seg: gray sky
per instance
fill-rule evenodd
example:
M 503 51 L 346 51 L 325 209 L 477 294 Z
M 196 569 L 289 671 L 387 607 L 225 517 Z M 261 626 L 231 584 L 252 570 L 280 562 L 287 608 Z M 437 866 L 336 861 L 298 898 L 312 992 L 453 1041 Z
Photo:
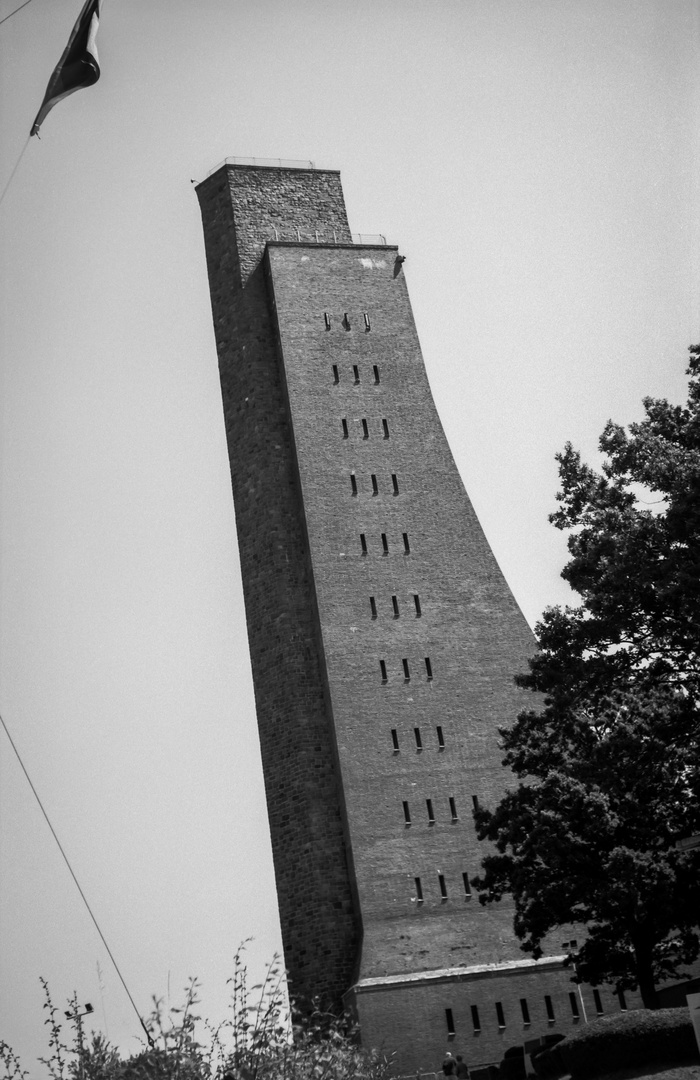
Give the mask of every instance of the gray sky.
M 383 233 L 407 255 L 405 269 L 432 387 L 458 466 L 505 575 L 532 624 L 547 604 L 565 601 L 563 538 L 546 523 L 558 484 L 553 456 L 569 438 L 591 459 L 604 421 L 638 419 L 644 394 L 684 398 L 686 347 L 700 338 L 698 107 L 699 0 L 105 0 L 98 42 L 103 74 L 98 84 L 58 104 L 29 146 L 1 210 L 0 708 L 142 1012 L 154 993 L 177 1000 L 189 974 L 203 979 L 203 1012 L 221 1017 L 235 946 L 250 934 L 252 974 L 280 947 L 200 218 L 192 185 L 228 155 L 304 158 L 341 169 L 352 230 Z M 95 1024 L 126 1050 L 138 1047 L 138 1025 L 4 737 L 0 734 L 0 1035 L 22 1052 L 33 1076 L 44 1045 L 39 975 L 46 975 L 60 1004 L 73 990 L 96 1007 Z M 35 0 L 1 27 L 0 185 L 13 169 L 81 0 Z M 18 4 L 0 0 L 0 18 Z

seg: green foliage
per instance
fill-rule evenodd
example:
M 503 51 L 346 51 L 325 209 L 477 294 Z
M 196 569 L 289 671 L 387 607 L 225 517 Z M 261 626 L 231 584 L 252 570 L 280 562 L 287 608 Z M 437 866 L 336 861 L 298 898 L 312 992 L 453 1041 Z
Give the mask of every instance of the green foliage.
M 581 597 L 580 606 L 548 609 L 536 629 L 540 650 L 517 683 L 544 696 L 543 707 L 523 712 L 511 728 L 501 730 L 506 764 L 522 782 L 492 812 L 483 808 L 475 816 L 479 838 L 495 841 L 497 852 L 483 861 L 484 874 L 473 882 L 485 904 L 511 892 L 516 905 L 515 928 L 525 950 L 540 956 L 542 939 L 553 928 L 573 922 L 586 925 L 587 939 L 578 958 L 578 977 L 594 984 L 611 979 L 620 989 L 640 987 L 645 1004 L 655 1004 L 654 983 L 674 975 L 698 956 L 697 913 L 700 909 L 700 851 L 677 851 L 674 841 L 700 831 L 700 348 L 691 348 L 689 396 L 685 407 L 645 398 L 646 418 L 628 431 L 609 421 L 599 443 L 605 459 L 600 473 L 585 465 L 570 445 L 560 456 L 560 509 L 550 518 L 558 528 L 570 530 L 568 544 L 571 558 L 562 574 Z
M 590 1080 L 619 1069 L 636 1066 L 687 1064 L 700 1061 L 694 1034 L 687 1007 L 659 1011 L 637 1010 L 599 1019 L 568 1036 L 554 1048 L 537 1056 L 534 1061 L 538 1076 L 555 1077 L 570 1073 L 573 1080 Z
M 44 981 L 50 1056 L 40 1059 L 46 1067 L 51 1080 L 386 1080 L 390 1063 L 376 1051 L 369 1052 L 360 1047 L 351 1026 L 342 1018 L 316 1012 L 293 1026 L 290 1021 L 283 970 L 277 962 L 269 965 L 264 981 L 249 990 L 241 946 L 234 959 L 234 973 L 229 982 L 231 996 L 229 1017 L 215 1028 L 197 1014 L 199 984 L 193 978 L 186 987 L 184 1006 L 166 1010 L 162 1000 L 154 998 L 152 1013 L 145 1025 L 150 1034 L 150 1044 L 136 1054 L 125 1059 L 97 1033 L 87 1040 L 75 996 L 69 1002 L 71 1037 L 64 1036 L 64 1024 Z M 9 1047 L 0 1042 L 0 1064 L 5 1068 L 0 1080 L 24 1080 L 28 1076 Z

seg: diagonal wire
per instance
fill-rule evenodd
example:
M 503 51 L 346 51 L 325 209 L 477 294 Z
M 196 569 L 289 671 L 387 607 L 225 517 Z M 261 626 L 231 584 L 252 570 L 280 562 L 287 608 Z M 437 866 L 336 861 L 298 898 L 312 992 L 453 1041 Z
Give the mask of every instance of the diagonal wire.
M 9 19 L 20 10 L 31 2 L 31 0 L 26 0 L 17 8 L 1 19 L 0 20 L 0 25 Z
M 95 927 L 109 956 L 131 1004 L 148 1039 L 149 1045 L 154 1046 L 153 1039 L 140 1014 L 113 955 L 86 898 L 45 809 L 31 780 L 3 718 L 0 713 L 0 721 L 19 763 L 46 821 L 75 884 Z
M 10 176 L 0 196 L 0 205 L 4 199 L 17 172 L 25 152 L 29 144 L 30 136 L 28 136 L 27 139 L 17 160 Z

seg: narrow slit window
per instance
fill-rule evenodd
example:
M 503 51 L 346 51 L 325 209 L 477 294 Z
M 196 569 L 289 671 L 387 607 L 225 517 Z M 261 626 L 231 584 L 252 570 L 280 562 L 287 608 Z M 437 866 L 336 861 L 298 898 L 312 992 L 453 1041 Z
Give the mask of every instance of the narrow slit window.
M 360 538 L 361 550 L 362 555 L 367 555 L 368 552 L 366 538 L 365 534 L 360 534 Z
M 552 999 L 550 995 L 545 995 L 544 1002 L 545 1000 L 545 1005 L 546 1013 L 548 1021 L 553 1022 L 555 1021 L 555 1014 Z
M 435 818 L 432 800 L 427 798 L 426 802 L 426 806 L 429 824 L 431 825 L 435 824 Z
M 410 680 L 410 673 L 408 661 L 405 657 L 402 661 L 403 669 L 404 673 L 404 677 L 406 681 Z
M 356 496 L 358 493 L 357 482 L 356 477 L 353 472 L 350 477 L 351 485 L 352 495 Z
M 376 474 L 371 474 L 371 480 L 373 492 L 373 495 L 377 496 L 379 491 L 378 484 Z
M 337 365 L 332 365 L 332 369 L 333 377 L 334 384 L 339 384 L 340 379 L 339 378 L 339 371 Z
M 403 801 L 403 805 L 404 821 L 406 825 L 411 825 L 411 818 L 409 804 L 407 801 Z
M 371 324 L 369 315 L 365 311 L 364 315 L 364 319 L 365 329 L 368 333 L 371 329 Z
M 419 904 L 423 902 L 423 894 L 421 881 L 420 877 L 415 877 L 414 881 L 416 893 L 416 899 Z
M 572 1015 L 573 1019 L 579 1019 L 580 1015 L 579 1009 L 579 1005 L 576 993 L 574 992 L 569 992 L 569 998 L 571 1010 Z
M 462 875 L 463 885 L 464 889 L 465 899 L 471 899 L 472 894 L 469 879 L 468 873 L 463 871 Z
M 379 661 L 382 682 L 385 683 L 388 681 L 387 676 L 387 672 L 386 663 L 383 659 Z
M 505 1028 L 505 1019 L 503 1007 L 501 1002 L 496 1002 L 495 1004 L 498 1024 L 499 1028 L 501 1029 Z
M 387 535 L 384 533 L 381 534 L 382 547 L 382 551 L 383 555 L 388 555 L 389 549 Z
M 526 998 L 521 998 L 520 1001 L 521 1011 L 524 1025 L 528 1025 L 531 1023 L 528 1005 Z
M 377 617 L 377 610 L 376 601 L 374 596 L 370 596 L 369 601 L 370 599 L 371 618 L 376 619 Z
M 478 1006 L 472 1004 L 471 1009 L 471 1013 L 473 1028 L 475 1034 L 481 1031 L 480 1019 L 479 1017 Z
M 329 313 L 325 312 L 324 315 L 324 322 L 326 331 L 330 331 L 331 327 L 331 317 Z
M 454 1037 L 456 1033 L 453 1016 L 453 1012 L 450 1008 L 446 1008 L 445 1011 L 446 1022 L 448 1037 Z
M 348 426 L 347 419 L 343 418 L 341 422 L 342 426 L 343 438 L 347 439 L 349 436 Z
M 431 662 L 429 657 L 425 657 L 425 663 L 427 679 L 429 680 L 433 680 L 433 674 Z
M 408 534 L 404 532 L 403 534 L 404 552 L 409 555 L 410 552 L 410 548 Z
M 345 330 L 348 331 L 351 329 L 351 325 L 348 314 L 346 311 L 343 318 L 342 324 Z
M 363 432 L 363 438 L 368 440 L 369 436 L 369 431 L 368 424 L 367 420 L 363 418 L 361 421 Z
M 377 386 L 380 382 L 380 378 L 379 369 L 378 365 L 373 365 L 374 382 Z
M 422 751 L 423 747 L 421 734 L 419 726 L 414 728 L 414 734 L 417 751 Z
M 447 900 L 447 888 L 445 878 L 443 874 L 438 874 L 438 878 L 441 898 L 443 901 Z
M 355 384 L 359 384 L 360 382 L 359 368 L 357 365 L 353 365 L 353 375 Z
M 399 618 L 399 611 L 398 600 L 396 595 L 392 595 L 392 605 L 394 618 Z
M 397 729 L 391 729 L 392 747 L 394 751 L 399 751 L 399 742 Z
M 416 617 L 421 617 L 422 613 L 419 595 L 414 593 L 414 599 L 415 611 Z
M 627 1005 L 624 993 L 621 989 L 616 992 L 619 1002 L 621 1011 L 627 1011 Z
M 441 726 L 437 726 L 436 730 L 438 745 L 439 750 L 444 750 L 445 746 L 445 742 L 443 730 Z
M 472 795 L 472 800 L 474 812 L 479 810 L 479 801 L 478 796 L 474 795 Z
M 389 429 L 387 419 L 382 419 L 383 437 L 388 440 L 389 436 Z
M 454 797 L 449 797 L 449 802 L 451 817 L 452 821 L 457 821 L 458 819 L 456 804 Z
M 398 479 L 396 474 L 392 474 L 392 479 L 393 491 L 394 495 L 399 495 L 399 488 Z
M 602 1003 L 601 995 L 597 988 L 593 988 L 593 997 L 597 1015 L 603 1015 L 604 1011 Z

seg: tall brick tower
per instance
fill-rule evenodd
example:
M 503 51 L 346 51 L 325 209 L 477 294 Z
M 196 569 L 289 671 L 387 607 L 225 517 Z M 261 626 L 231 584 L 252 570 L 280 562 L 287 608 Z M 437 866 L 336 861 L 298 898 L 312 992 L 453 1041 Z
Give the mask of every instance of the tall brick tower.
M 524 959 L 512 932 L 512 911 L 506 904 L 484 908 L 472 899 L 469 883 L 482 857 L 470 813 L 478 799 L 494 805 L 506 782 L 496 728 L 512 720 L 524 703 L 512 680 L 534 650 L 533 638 L 497 565 L 459 477 L 431 397 L 398 250 L 382 243 L 352 243 L 338 173 L 313 169 L 310 163 L 274 167 L 237 163 L 233 158 L 199 185 L 237 523 L 248 629 L 285 955 L 293 995 L 320 996 L 355 1008 L 365 1042 L 397 1051 L 398 1070 L 436 1069 L 450 1039 L 471 1064 L 498 1060 L 505 1045 L 576 1022 L 578 1005 L 559 956 L 538 962 Z

